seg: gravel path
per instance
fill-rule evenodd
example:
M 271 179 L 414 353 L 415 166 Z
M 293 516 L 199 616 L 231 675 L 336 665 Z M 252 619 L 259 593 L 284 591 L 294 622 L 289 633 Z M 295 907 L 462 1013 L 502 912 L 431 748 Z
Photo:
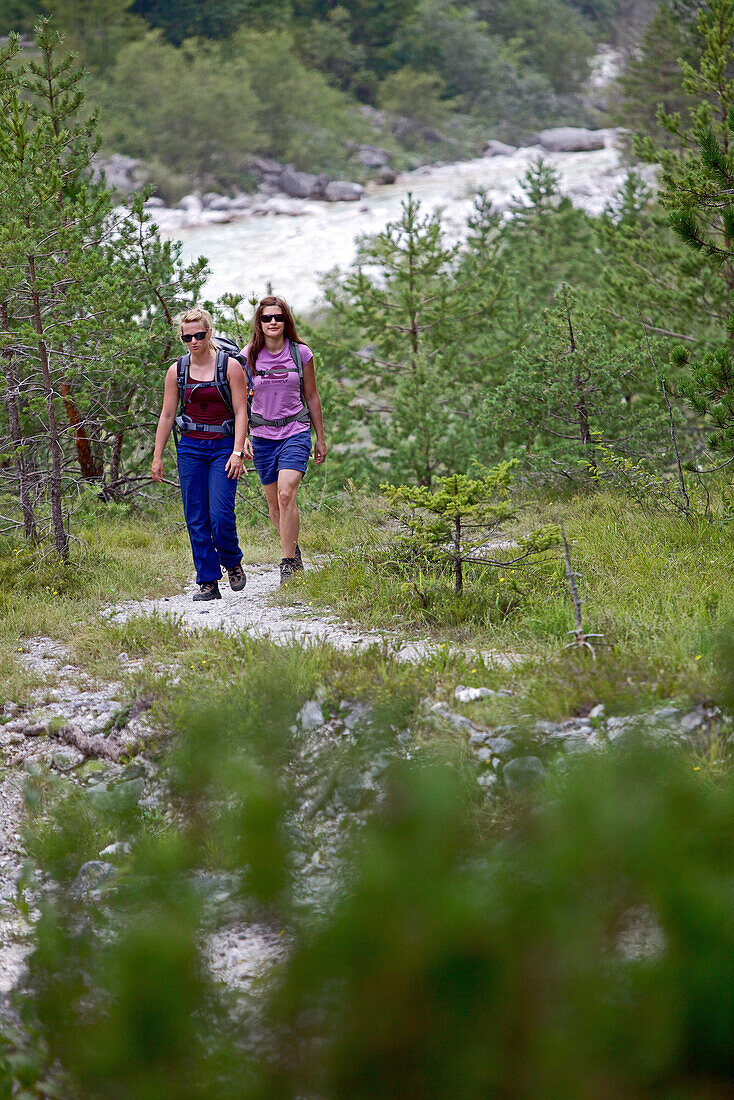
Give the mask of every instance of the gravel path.
M 449 653 L 463 654 L 468 651 L 460 646 L 446 646 L 438 640 L 428 637 L 407 639 L 398 635 L 372 630 L 361 629 L 357 623 L 339 620 L 336 616 L 313 610 L 308 603 L 300 602 L 288 607 L 277 605 L 270 598 L 279 588 L 279 568 L 271 565 L 252 565 L 247 568 L 247 586 L 242 593 L 232 593 L 226 582 L 220 585 L 223 599 L 202 604 L 191 601 L 197 587 L 193 580 L 181 595 L 138 601 L 128 601 L 111 607 L 106 614 L 110 621 L 123 622 L 136 615 L 156 614 L 174 616 L 188 629 L 221 629 L 227 632 L 243 631 L 256 636 L 266 637 L 279 644 L 286 644 L 295 641 L 305 644 L 324 642 L 342 650 L 364 650 L 373 645 L 387 646 L 399 660 L 419 661 L 447 649 Z M 479 652 L 486 665 L 512 666 L 516 660 L 514 656 L 498 650 L 487 649 Z
M 79 767 L 89 755 L 98 758 L 105 764 L 98 780 L 143 785 L 144 779 L 126 779 L 126 769 L 115 761 L 120 753 L 143 747 L 152 733 L 144 710 L 129 713 L 119 729 L 113 721 L 127 695 L 121 681 L 96 686 L 71 662 L 67 648 L 50 638 L 40 637 L 24 641 L 17 658 L 46 682 L 29 699 L 6 703 L 0 714 L 0 934 L 0 1013 L 7 994 L 19 981 L 28 949 L 30 924 L 14 901 L 25 858 L 21 832 L 24 814 L 23 789 L 27 779 L 48 769 L 78 783 Z M 225 581 L 221 587 L 222 599 L 204 604 L 191 601 L 197 587 L 192 580 L 183 592 L 171 597 L 122 602 L 101 612 L 108 621 L 123 622 L 135 616 L 155 614 L 175 617 L 187 629 L 221 629 L 264 637 L 283 645 L 294 641 L 303 645 L 326 643 L 343 650 L 364 650 L 373 645 L 387 648 L 399 659 L 415 662 L 438 653 L 467 653 L 461 646 L 447 646 L 432 637 L 410 639 L 363 628 L 300 602 L 285 607 L 270 599 L 279 587 L 279 569 L 275 565 L 248 566 L 248 584 L 243 593 L 232 593 Z M 251 924 L 225 928 L 205 946 L 211 971 L 227 983 L 241 988 L 262 974 L 285 946 L 271 931 Z M 143 755 L 134 757 L 144 778 L 147 796 L 155 798 L 155 771 Z M 486 649 L 479 654 L 486 664 L 512 665 L 512 655 Z M 121 673 L 132 671 L 139 665 L 121 653 Z M 326 737 L 323 729 L 326 747 L 345 732 L 340 729 Z

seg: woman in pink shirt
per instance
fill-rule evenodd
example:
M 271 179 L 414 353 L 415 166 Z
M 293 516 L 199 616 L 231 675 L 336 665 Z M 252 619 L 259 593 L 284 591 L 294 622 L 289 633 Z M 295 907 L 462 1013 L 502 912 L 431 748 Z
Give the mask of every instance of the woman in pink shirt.
M 266 495 L 270 518 L 280 537 L 283 556 L 280 565 L 281 584 L 303 567 L 298 540 L 300 520 L 297 504 L 297 491 L 306 469 L 312 446 L 311 430 L 316 434 L 314 457 L 317 464 L 323 463 L 327 453 L 320 400 L 318 396 L 312 350 L 299 341 L 293 317 L 284 299 L 270 295 L 260 300 L 254 315 L 252 341 L 242 352 L 246 357 L 252 390 L 251 437 L 245 444 L 246 456 L 252 458 Z

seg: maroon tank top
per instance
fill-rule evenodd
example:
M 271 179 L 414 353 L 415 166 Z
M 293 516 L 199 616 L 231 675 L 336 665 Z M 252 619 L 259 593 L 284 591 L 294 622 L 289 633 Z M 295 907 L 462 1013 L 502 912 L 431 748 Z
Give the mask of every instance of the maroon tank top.
M 214 382 L 208 383 L 202 383 L 191 380 L 186 384 L 184 395 L 184 408 L 187 415 L 197 423 L 217 425 L 232 419 L 233 414 L 222 398 Z M 195 431 L 182 432 L 189 438 L 206 439 L 218 439 L 227 438 L 227 432 L 218 433 Z

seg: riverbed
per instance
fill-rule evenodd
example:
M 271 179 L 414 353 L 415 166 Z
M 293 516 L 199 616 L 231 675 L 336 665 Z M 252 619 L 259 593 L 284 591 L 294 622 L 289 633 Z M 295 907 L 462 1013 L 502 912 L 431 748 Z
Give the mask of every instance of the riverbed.
M 441 210 L 447 239 L 454 242 L 462 239 L 474 196 L 483 188 L 498 211 L 507 214 L 521 197 L 523 176 L 539 156 L 558 171 L 561 191 L 579 207 L 598 215 L 621 186 L 628 170 L 616 142 L 616 132 L 605 131 L 605 148 L 591 152 L 549 153 L 537 146 L 521 148 L 508 155 L 478 158 L 470 161 L 429 166 L 401 176 L 393 185 L 369 187 L 361 202 L 333 203 L 302 200 L 296 214 L 246 215 L 226 223 L 162 230 L 167 237 L 180 239 L 187 262 L 203 255 L 209 260 L 210 274 L 203 294 L 214 299 L 226 292 L 259 297 L 271 290 L 283 296 L 300 311 L 315 311 L 323 300 L 323 288 L 335 268 L 346 268 L 353 262 L 359 237 L 378 232 L 399 216 L 402 203 L 410 192 L 420 201 L 425 212 Z M 652 182 L 652 169 L 643 169 L 643 175 Z

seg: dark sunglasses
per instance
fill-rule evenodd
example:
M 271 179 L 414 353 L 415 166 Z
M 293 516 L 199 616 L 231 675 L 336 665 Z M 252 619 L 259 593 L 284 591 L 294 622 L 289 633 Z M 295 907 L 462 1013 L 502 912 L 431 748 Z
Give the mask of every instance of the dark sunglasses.
M 207 337 L 207 331 L 201 331 L 193 334 L 181 334 L 181 338 L 185 343 L 189 343 L 193 340 L 202 341 Z
M 282 323 L 285 321 L 285 315 L 281 313 L 277 314 L 267 315 L 261 315 L 261 323 L 264 324 L 271 322 Z

